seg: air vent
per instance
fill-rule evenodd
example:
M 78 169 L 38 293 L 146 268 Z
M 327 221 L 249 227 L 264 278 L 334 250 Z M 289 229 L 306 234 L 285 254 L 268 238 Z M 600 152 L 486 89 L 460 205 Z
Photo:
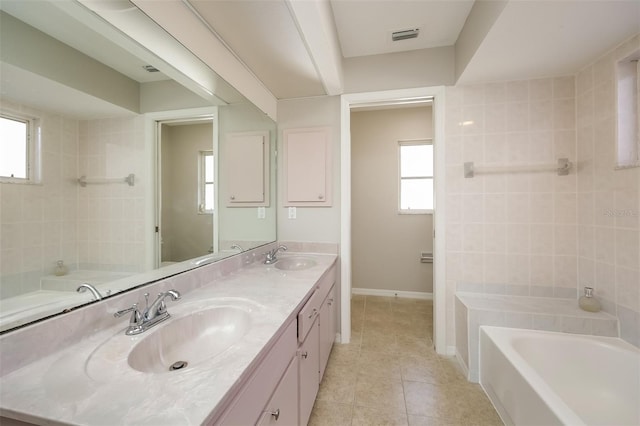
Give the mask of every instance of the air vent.
M 415 29 L 411 29 L 405 30 L 392 32 L 392 40 L 395 41 L 403 40 L 408 39 L 417 38 L 419 34 L 419 28 L 413 28 Z
M 155 72 L 159 72 L 159 70 L 153 66 L 151 65 L 144 65 L 143 68 L 144 69 L 148 72 L 152 73 Z

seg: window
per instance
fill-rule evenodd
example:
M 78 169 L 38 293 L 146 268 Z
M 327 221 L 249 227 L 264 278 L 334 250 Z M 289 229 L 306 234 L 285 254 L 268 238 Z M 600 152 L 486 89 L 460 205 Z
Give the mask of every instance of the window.
M 636 51 L 634 54 L 616 63 L 617 75 L 617 153 L 616 164 L 617 168 L 622 168 L 640 166 L 640 132 L 639 127 L 640 103 L 639 89 L 640 91 L 640 68 L 637 63 L 640 56 L 640 51 Z
M 433 211 L 433 146 L 431 140 L 419 140 L 415 141 L 399 141 L 399 199 L 400 213 L 429 213 Z
M 36 138 L 34 138 L 35 120 L 14 114 L 0 113 L 0 182 L 20 182 L 24 183 L 37 180 L 36 154 L 37 148 Z
M 199 159 L 198 200 L 198 210 L 200 214 L 212 214 L 214 210 L 214 159 L 212 151 L 199 151 Z

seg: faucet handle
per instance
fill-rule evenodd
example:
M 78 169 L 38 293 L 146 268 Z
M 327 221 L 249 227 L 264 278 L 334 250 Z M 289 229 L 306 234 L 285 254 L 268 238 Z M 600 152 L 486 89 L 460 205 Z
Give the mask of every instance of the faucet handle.
M 138 304 L 134 303 L 131 307 L 123 310 L 120 310 L 114 313 L 114 317 L 120 317 L 126 314 L 127 313 L 131 312 L 132 314 L 130 318 L 130 326 L 134 325 L 138 326 L 141 322 L 142 316 L 139 310 L 138 309 Z

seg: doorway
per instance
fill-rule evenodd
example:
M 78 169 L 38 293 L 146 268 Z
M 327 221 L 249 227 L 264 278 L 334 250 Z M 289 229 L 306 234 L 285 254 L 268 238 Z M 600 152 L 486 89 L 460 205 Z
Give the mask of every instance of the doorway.
M 429 299 L 433 298 L 433 271 L 431 262 L 433 249 L 433 126 L 431 100 L 407 105 L 355 108 L 351 109 L 351 176 L 352 196 L 351 200 L 352 220 L 352 294 Z
M 358 106 L 404 104 L 423 101 L 427 98 L 433 98 L 434 188 L 434 201 L 435 211 L 433 216 L 434 230 L 433 253 L 433 264 L 434 334 L 433 338 L 436 351 L 441 354 L 448 353 L 446 334 L 445 291 L 446 290 L 444 268 L 444 219 L 445 212 L 444 193 L 445 160 L 444 133 L 444 86 L 436 87 L 396 90 L 345 95 L 341 97 L 341 239 L 341 271 L 340 275 L 341 285 L 340 340 L 347 344 L 351 338 L 351 311 L 350 304 L 352 289 L 352 234 L 351 223 L 352 219 L 351 144 L 351 110 Z
M 215 131 L 213 117 L 199 117 L 157 121 L 157 150 L 156 232 L 156 267 L 160 267 L 213 253 L 217 249 L 215 223 L 217 172 L 217 156 L 215 152 Z

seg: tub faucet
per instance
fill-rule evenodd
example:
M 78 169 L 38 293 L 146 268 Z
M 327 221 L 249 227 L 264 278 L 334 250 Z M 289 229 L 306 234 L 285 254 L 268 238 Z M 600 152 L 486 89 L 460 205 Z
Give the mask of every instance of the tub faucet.
M 88 290 L 91 292 L 95 300 L 101 300 L 102 296 L 98 290 L 92 285 L 88 283 L 83 283 L 75 290 L 78 292 L 82 293 Z
M 144 294 L 146 301 L 146 308 L 142 313 L 137 307 L 137 303 L 132 305 L 132 307 L 114 313 L 114 317 L 119 317 L 129 312 L 133 313 L 132 314 L 129 322 L 129 326 L 125 332 L 126 335 L 134 335 L 139 334 L 170 317 L 164 301 L 166 297 L 170 297 L 174 301 L 180 300 L 181 296 L 179 292 L 175 290 L 169 290 L 159 294 L 155 301 L 149 306 L 149 293 Z
M 276 248 L 265 253 L 265 259 L 264 264 L 272 264 L 276 262 L 277 260 L 277 253 L 280 251 L 286 251 L 287 247 L 284 245 L 280 245 L 280 246 Z

